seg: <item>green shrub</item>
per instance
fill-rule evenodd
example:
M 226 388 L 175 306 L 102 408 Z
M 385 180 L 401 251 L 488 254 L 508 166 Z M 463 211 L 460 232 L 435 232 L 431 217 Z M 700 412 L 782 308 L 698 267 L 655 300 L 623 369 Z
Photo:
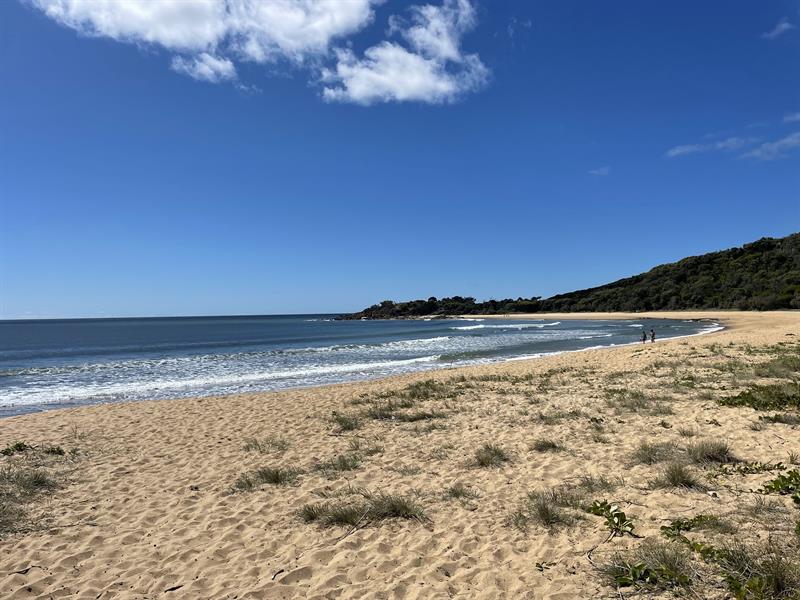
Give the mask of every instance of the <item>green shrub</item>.
M 768 378 L 795 378 L 800 372 L 800 356 L 793 354 L 787 354 L 772 359 L 765 363 L 756 366 L 754 370 L 756 376 Z
M 723 572 L 725 580 L 737 600 L 745 600 L 792 599 L 800 597 L 800 566 L 787 555 L 786 550 L 770 542 L 764 545 L 750 546 L 739 541 L 722 547 L 713 554 L 713 559 Z
M 22 441 L 18 441 L 5 447 L 4 449 L 0 450 L 0 455 L 7 456 L 12 456 L 17 453 L 23 453 L 34 449 L 34 447 Z
M 611 532 L 612 537 L 628 534 L 637 537 L 634 533 L 634 524 L 633 520 L 628 518 L 625 512 L 622 511 L 618 505 L 609 503 L 605 500 L 601 501 L 594 501 L 586 510 L 588 513 L 605 518 L 607 527 Z
M 759 492 L 765 494 L 769 494 L 790 495 L 795 504 L 800 505 L 800 471 L 795 469 L 779 475 L 774 479 L 763 486 Z
M 630 550 L 615 553 L 611 561 L 600 566 L 600 570 L 615 587 L 629 587 L 652 588 L 664 590 L 679 587 L 687 587 L 692 583 L 693 573 L 690 552 L 679 544 L 658 542 L 646 539 L 642 544 Z
M 786 466 L 782 462 L 772 463 L 764 463 L 757 461 L 743 462 L 728 465 L 717 465 L 713 471 L 709 472 L 708 477 L 715 478 L 722 475 L 727 475 L 736 474 L 743 475 L 760 474 L 766 472 L 771 472 L 777 470 L 785 470 Z
M 792 413 L 778 413 L 772 415 L 760 416 L 759 419 L 766 422 L 784 424 L 792 426 L 800 424 L 800 416 Z
M 785 383 L 759 386 L 755 386 L 735 396 L 724 398 L 717 400 L 721 405 L 738 407 L 745 406 L 758 410 L 785 410 L 789 408 L 800 408 L 800 383 Z
M 682 540 L 686 537 L 682 533 L 695 530 L 715 530 L 722 533 L 733 533 L 736 529 L 729 522 L 725 521 L 714 515 L 707 515 L 701 514 L 689 519 L 678 519 L 673 521 L 667 526 L 662 526 L 660 529 L 662 534 L 669 539 L 675 539 Z

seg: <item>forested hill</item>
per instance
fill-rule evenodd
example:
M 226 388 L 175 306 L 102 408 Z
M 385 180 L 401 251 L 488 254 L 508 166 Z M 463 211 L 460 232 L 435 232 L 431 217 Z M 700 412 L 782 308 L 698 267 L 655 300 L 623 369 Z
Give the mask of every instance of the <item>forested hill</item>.
M 538 297 L 477 302 L 471 297 L 433 298 L 397 303 L 388 300 L 342 318 L 362 319 L 408 318 L 412 317 L 523 312 L 571 312 L 717 309 L 768 310 L 800 308 L 800 232 L 783 238 L 765 238 L 741 247 L 683 259 L 677 262 L 658 266 L 648 272 L 601 286 L 558 295 L 545 299 Z

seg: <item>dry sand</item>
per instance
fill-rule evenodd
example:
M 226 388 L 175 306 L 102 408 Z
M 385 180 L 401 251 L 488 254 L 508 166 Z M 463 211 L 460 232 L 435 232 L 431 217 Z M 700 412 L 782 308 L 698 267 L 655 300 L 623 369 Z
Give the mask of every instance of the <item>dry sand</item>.
M 547 528 L 532 522 L 526 532 L 509 525 L 509 517 L 531 491 L 572 482 L 582 475 L 625 477 L 616 491 L 592 493 L 591 498 L 617 501 L 633 517 L 639 534 L 658 539 L 660 526 L 677 517 L 709 512 L 736 520 L 742 503 L 753 497 L 746 492 L 769 479 L 769 474 L 725 477 L 710 484 L 718 497 L 701 492 L 651 489 L 659 465 L 631 465 L 630 455 L 641 441 L 687 443 L 678 430 L 694 429 L 698 437 L 727 440 L 742 460 L 787 461 L 788 452 L 800 453 L 800 436 L 789 426 L 771 423 L 758 432 L 749 425 L 759 419 L 752 409 L 719 407 L 713 399 L 735 393 L 753 381 L 708 366 L 738 359 L 753 363 L 770 358 L 746 349 L 800 340 L 800 313 L 652 313 L 653 317 L 720 318 L 729 328 L 719 333 L 652 344 L 570 353 L 546 358 L 286 392 L 194 399 L 127 403 L 58 410 L 0 420 L 0 448 L 17 440 L 79 449 L 76 457 L 48 459 L 53 471 L 67 476 L 61 489 L 26 507 L 39 526 L 0 539 L 0 598 L 512 598 L 561 599 L 619 597 L 617 590 L 606 586 L 585 555 L 599 543 L 594 559 L 601 562 L 611 549 L 641 543 L 626 536 L 600 544 L 609 536 L 600 517 L 589 516 L 573 525 Z M 430 521 L 397 520 L 360 524 L 355 530 L 304 523 L 296 511 L 305 504 L 323 502 L 323 495 L 343 495 L 352 486 L 412 497 L 423 507 Z M 340 433 L 330 419 L 333 410 L 353 415 L 367 408 L 361 401 L 431 378 L 447 382 L 445 397 L 418 401 L 413 410 L 440 410 L 447 418 L 409 423 L 364 419 L 361 429 Z M 294 467 L 304 471 L 293 485 L 264 485 L 252 492 L 229 493 L 241 473 L 262 466 Z M 644 390 L 673 412 L 668 415 L 614 408 L 607 404 L 609 388 Z M 314 463 L 352 452 L 352 440 L 359 440 L 363 462 L 356 470 L 331 474 L 314 470 Z M 471 466 L 475 450 L 485 443 L 498 444 L 512 459 L 496 469 Z M 278 436 L 288 443 L 286 450 L 244 451 L 245 439 Z M 444 491 L 455 483 L 465 483 L 478 497 L 466 500 L 445 499 Z M 566 451 L 537 453 L 530 444 L 545 437 L 560 442 Z M 755 535 L 769 527 L 748 517 L 739 525 Z M 0 468 L 24 463 L 25 457 L 0 457 Z M 724 589 L 701 592 L 699 597 L 724 597 Z M 632 317 L 628 315 L 590 315 L 594 318 Z M 562 320 L 578 315 L 548 315 Z M 367 445 L 380 451 L 367 456 Z

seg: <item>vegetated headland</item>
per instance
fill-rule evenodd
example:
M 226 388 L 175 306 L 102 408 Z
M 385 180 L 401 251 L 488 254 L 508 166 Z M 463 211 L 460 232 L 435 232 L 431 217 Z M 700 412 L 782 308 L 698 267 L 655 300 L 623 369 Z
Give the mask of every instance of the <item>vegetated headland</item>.
M 342 315 L 341 319 L 390 319 L 521 313 L 564 312 L 629 312 L 724 309 L 745 310 L 779 310 L 800 308 L 800 232 L 783 238 L 764 238 L 740 247 L 686 258 L 677 262 L 658 266 L 645 273 L 622 279 L 602 286 L 556 295 L 549 298 L 534 297 L 477 302 L 475 298 L 458 296 L 401 302 L 387 300 L 352 314 Z

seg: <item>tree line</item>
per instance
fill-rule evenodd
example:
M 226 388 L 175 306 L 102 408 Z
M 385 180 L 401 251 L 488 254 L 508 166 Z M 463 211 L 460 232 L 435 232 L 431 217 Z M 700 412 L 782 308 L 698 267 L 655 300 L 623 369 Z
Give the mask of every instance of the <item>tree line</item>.
M 658 266 L 645 273 L 623 279 L 601 286 L 543 298 L 539 296 L 478 302 L 475 298 L 458 296 L 401 302 L 387 300 L 341 318 L 358 319 L 381 319 L 513 313 L 562 312 L 632 312 L 662 310 L 721 309 L 760 310 L 800 309 L 800 232 L 783 238 L 764 238 L 740 247 L 687 258 L 677 262 Z

